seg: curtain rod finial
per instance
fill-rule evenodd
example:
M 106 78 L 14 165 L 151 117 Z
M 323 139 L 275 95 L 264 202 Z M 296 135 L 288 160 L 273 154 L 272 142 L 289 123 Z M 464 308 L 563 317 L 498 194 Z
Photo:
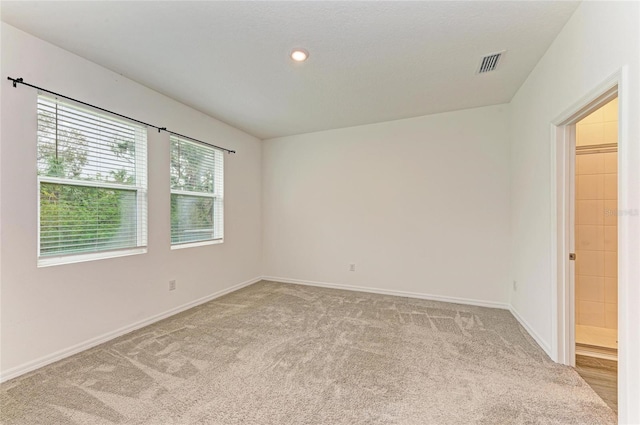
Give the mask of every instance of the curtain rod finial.
M 15 79 L 7 76 L 8 80 L 12 81 L 12 84 L 14 88 L 16 88 L 18 83 L 22 83 L 23 82 L 23 78 L 19 78 Z

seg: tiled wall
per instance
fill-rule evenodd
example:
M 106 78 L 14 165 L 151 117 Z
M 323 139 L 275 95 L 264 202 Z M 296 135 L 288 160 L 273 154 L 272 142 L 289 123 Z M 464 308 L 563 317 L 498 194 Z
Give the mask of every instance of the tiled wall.
M 582 153 L 578 150 L 576 165 L 576 300 L 577 324 L 617 329 L 617 153 Z M 576 129 L 578 146 L 617 143 L 617 98 L 577 124 Z
M 617 98 L 597 110 L 577 123 L 576 128 L 576 144 L 579 146 L 617 143 L 618 135 L 618 100 Z

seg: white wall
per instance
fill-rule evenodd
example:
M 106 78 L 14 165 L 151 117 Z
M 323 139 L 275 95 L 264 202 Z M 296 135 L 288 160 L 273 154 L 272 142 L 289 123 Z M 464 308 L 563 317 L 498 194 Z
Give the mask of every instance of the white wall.
M 519 282 L 517 291 L 511 294 L 512 306 L 546 344 L 552 346 L 552 278 L 550 245 L 552 241 L 550 127 L 552 121 L 620 69 L 625 66 L 629 84 L 620 95 L 620 106 L 623 117 L 619 158 L 619 198 L 622 209 L 640 209 L 640 107 L 638 95 L 640 91 L 639 37 L 640 2 L 583 2 L 512 100 L 510 124 L 511 142 L 512 258 L 512 276 Z M 640 334 L 640 216 L 621 216 L 619 220 L 619 233 L 621 241 L 619 263 L 619 373 L 620 403 L 619 418 L 622 423 L 640 423 Z
M 2 23 L 2 56 L 1 79 L 2 89 L 1 168 L 2 195 L 1 214 L 1 304 L 2 348 L 1 368 L 3 377 L 12 375 L 89 341 L 198 299 L 261 276 L 261 142 L 257 139 L 189 108 L 143 86 Z M 26 87 L 11 88 L 6 76 L 23 77 L 26 81 L 197 138 L 215 143 L 238 151 L 237 155 L 226 155 L 225 243 L 218 245 L 170 251 L 169 152 L 167 134 L 149 130 L 149 233 L 147 254 L 44 268 L 36 268 L 37 239 L 36 126 L 36 91 Z M 169 279 L 177 279 L 177 290 L 168 292 Z
M 265 275 L 286 280 L 319 282 L 388 291 L 410 292 L 415 295 L 459 298 L 505 305 L 508 297 L 509 204 L 507 106 L 500 105 L 382 123 L 267 140 L 263 147 L 263 249 Z M 350 262 L 356 264 L 356 272 L 348 271 Z
M 620 147 L 620 199 L 623 209 L 640 209 L 640 114 L 639 3 L 583 2 L 510 104 L 269 140 L 261 147 L 256 139 L 85 60 L 2 24 L 2 63 L 0 209 L 2 376 L 82 343 L 261 275 L 283 278 L 501 304 L 510 300 L 513 308 L 547 348 L 552 345 L 550 122 L 614 72 L 626 66 L 629 84 L 621 99 L 627 145 Z M 5 77 L 14 76 L 201 138 L 238 150 L 237 156 L 226 156 L 226 242 L 222 245 L 170 251 L 167 135 L 149 132 L 149 253 L 144 255 L 38 269 L 36 259 L 35 91 L 24 87 L 11 88 Z M 640 217 L 620 217 L 619 227 L 628 237 L 619 261 L 620 357 L 620 421 L 640 424 L 640 382 Z M 167 280 L 178 279 L 178 291 L 167 292 Z M 512 279 L 518 280 L 518 290 L 510 293 Z M 357 263 L 357 272 L 348 272 L 348 263 Z

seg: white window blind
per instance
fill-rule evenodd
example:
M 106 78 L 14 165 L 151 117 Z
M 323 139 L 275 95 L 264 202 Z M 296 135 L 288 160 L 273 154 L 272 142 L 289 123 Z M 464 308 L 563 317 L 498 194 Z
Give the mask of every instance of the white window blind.
M 223 233 L 223 151 L 212 147 L 171 136 L 170 140 L 171 150 L 171 241 L 173 245 L 216 240 L 222 240 Z
M 119 250 L 146 246 L 147 238 L 146 210 L 147 206 L 146 143 L 146 129 L 139 125 L 50 97 L 39 95 L 37 108 L 38 120 L 38 148 L 37 161 L 39 192 L 39 258 L 63 256 Z

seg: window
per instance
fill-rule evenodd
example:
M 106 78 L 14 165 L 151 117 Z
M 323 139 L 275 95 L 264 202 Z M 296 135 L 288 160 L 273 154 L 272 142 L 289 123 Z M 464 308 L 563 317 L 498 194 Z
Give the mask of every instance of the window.
M 221 242 L 223 237 L 223 151 L 211 147 L 172 136 L 170 139 L 171 151 L 171 243 L 176 247 L 188 244 L 217 241 Z
M 147 195 L 146 156 L 146 129 L 141 126 L 49 97 L 40 95 L 38 99 L 37 112 L 38 116 L 37 163 L 39 191 L 39 265 L 57 264 L 126 254 L 123 250 L 132 249 L 136 250 L 146 246 L 147 233 L 146 218 Z

